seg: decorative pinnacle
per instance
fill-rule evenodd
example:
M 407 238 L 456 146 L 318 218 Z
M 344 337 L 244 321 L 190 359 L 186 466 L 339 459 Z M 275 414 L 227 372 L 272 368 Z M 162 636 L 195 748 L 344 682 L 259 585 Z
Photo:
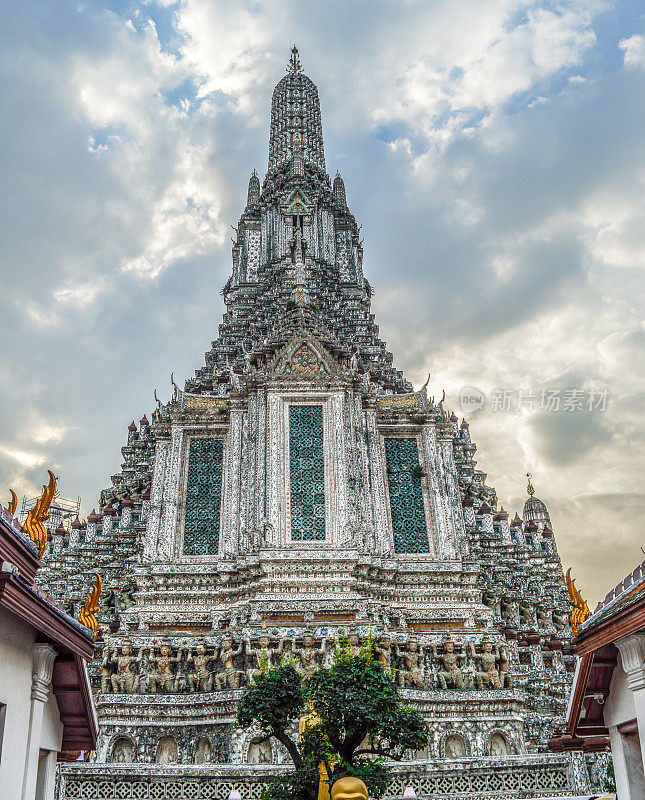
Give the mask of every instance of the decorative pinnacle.
M 292 54 L 288 66 L 288 72 L 294 74 L 300 73 L 302 70 L 302 66 L 300 61 L 297 47 L 294 45 L 291 51 Z
M 527 490 L 528 494 L 532 497 L 534 495 L 535 491 L 533 486 L 531 482 L 532 477 L 531 473 L 527 472 L 526 474 L 528 479 Z
M 587 603 L 583 598 L 580 592 L 575 585 L 575 581 L 571 576 L 571 567 L 566 571 L 565 579 L 571 603 L 573 607 L 570 618 L 571 629 L 574 636 L 578 634 L 578 629 L 583 622 L 591 616 Z

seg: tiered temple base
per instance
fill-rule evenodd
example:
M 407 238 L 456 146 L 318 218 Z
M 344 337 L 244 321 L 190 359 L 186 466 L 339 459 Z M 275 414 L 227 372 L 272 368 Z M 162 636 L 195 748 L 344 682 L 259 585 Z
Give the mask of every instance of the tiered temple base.
M 516 756 L 501 758 L 446 760 L 398 763 L 392 767 L 392 778 L 383 800 L 402 798 L 405 787 L 413 786 L 419 799 L 474 800 L 489 798 L 500 800 L 515 800 L 533 798 L 585 796 L 599 790 L 595 776 L 599 771 L 598 757 L 572 753 Z M 263 786 L 282 769 L 273 765 L 218 765 L 172 766 L 129 764 L 70 764 L 62 768 L 57 800 L 167 800 L 227 800 L 230 792 L 236 788 L 244 800 L 260 800 Z

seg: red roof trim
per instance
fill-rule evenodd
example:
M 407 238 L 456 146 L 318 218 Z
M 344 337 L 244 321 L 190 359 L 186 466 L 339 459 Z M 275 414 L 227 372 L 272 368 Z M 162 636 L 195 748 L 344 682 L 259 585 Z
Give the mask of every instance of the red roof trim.
M 570 736 L 575 736 L 576 728 L 578 724 L 580 712 L 585 694 L 587 681 L 590 673 L 593 661 L 593 653 L 587 653 L 582 659 L 580 664 L 576 683 L 574 688 L 574 692 L 572 704 L 567 726 L 567 730 Z
M 12 573 L 0 572 L 0 607 L 6 608 L 32 626 L 47 638 L 66 651 L 77 654 L 87 659 L 92 659 L 94 652 L 94 642 L 80 630 L 62 610 L 57 610 L 31 588 Z
M 0 559 L 11 563 L 17 567 L 23 577 L 28 581 L 32 581 L 41 565 L 37 555 L 21 533 L 0 516 Z
M 58 657 L 54 665 L 52 680 L 54 694 L 56 698 L 63 727 L 62 751 L 95 750 L 98 731 L 84 660 L 76 654 L 71 657 Z
M 8 562 L 16 569 L 9 571 L 0 571 L 0 608 L 16 616 L 36 631 L 38 640 L 49 641 L 57 651 L 52 674 L 52 686 L 63 726 L 62 750 L 68 751 L 95 750 L 98 729 L 85 660 L 93 658 L 95 646 L 92 633 L 52 602 L 34 583 L 34 577 L 40 565 L 35 549 L 21 533 L 0 516 L 0 560 Z
M 598 624 L 583 632 L 574 640 L 576 652 L 581 656 L 594 651 L 605 645 L 610 644 L 624 637 L 645 627 L 645 594 L 635 603 L 631 604 L 614 615 L 602 620 Z
M 603 691 L 604 694 L 608 694 L 613 665 L 602 653 L 595 655 L 602 648 L 613 645 L 618 640 L 645 627 L 645 595 L 636 601 L 578 635 L 574 641 L 575 650 L 582 659 L 573 691 L 573 697 L 567 725 L 568 736 L 576 738 L 577 734 L 607 732 L 591 720 L 586 723 L 580 720 L 581 710 L 590 682 L 595 686 L 594 691 Z M 595 668 L 602 672 L 593 677 Z M 595 685 L 599 680 L 602 685 Z

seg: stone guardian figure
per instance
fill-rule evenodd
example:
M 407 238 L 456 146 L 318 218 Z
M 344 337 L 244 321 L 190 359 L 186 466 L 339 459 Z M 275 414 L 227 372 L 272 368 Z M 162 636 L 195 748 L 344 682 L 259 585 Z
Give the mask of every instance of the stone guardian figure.
M 233 640 L 230 635 L 226 635 L 223 640 L 218 656 L 221 663 L 221 668 L 216 677 L 216 682 L 217 688 L 221 690 L 232 689 L 238 689 L 240 685 L 240 677 L 244 673 L 236 668 L 235 661 L 243 652 L 243 643 L 241 642 L 237 648 L 234 647 Z
M 463 673 L 458 662 L 465 659 L 467 655 L 455 653 L 455 644 L 449 637 L 443 642 L 444 654 L 438 654 L 435 643 L 431 646 L 434 659 L 440 661 L 443 667 L 438 674 L 439 688 L 446 689 L 451 686 L 457 690 L 463 690 L 466 686 Z
M 154 642 L 149 649 L 150 662 L 154 665 L 148 676 L 148 691 L 152 693 L 156 693 L 160 691 L 164 693 L 175 693 L 178 688 L 178 675 L 175 674 L 175 667 L 181 660 L 183 653 L 183 648 L 180 648 L 176 656 L 172 656 L 172 647 L 166 643 L 162 644 L 159 649 L 160 654 L 156 657 L 156 645 Z
M 480 690 L 486 687 L 497 689 L 501 688 L 501 684 L 500 677 L 497 665 L 500 659 L 499 647 L 493 648 L 493 642 L 485 635 L 481 642 L 481 653 L 477 654 L 474 644 L 471 642 L 471 655 L 474 661 L 480 661 L 481 667 L 480 671 L 476 671 L 474 676 L 477 688 Z
M 327 640 L 323 638 L 320 648 L 314 647 L 314 640 L 311 632 L 306 631 L 303 637 L 303 642 L 301 646 L 293 649 L 296 657 L 296 669 L 303 680 L 309 679 L 318 668 L 318 656 L 325 656 Z
M 395 643 L 395 653 L 398 658 L 403 660 L 404 665 L 404 669 L 397 669 L 397 681 L 400 687 L 407 687 L 422 688 L 425 684 L 425 678 L 421 664 L 424 648 L 424 646 L 419 644 L 415 636 L 411 636 L 408 640 L 404 650 L 400 651 L 398 643 Z
M 187 661 L 193 665 L 193 669 L 188 674 L 188 684 L 190 692 L 208 692 L 212 691 L 214 683 L 214 677 L 213 672 L 208 668 L 213 656 L 208 654 L 206 644 L 204 640 L 199 640 L 195 646 L 195 654 L 190 650 L 187 657 Z
M 141 653 L 138 657 L 132 656 L 132 645 L 130 640 L 126 638 L 121 642 L 120 655 L 118 655 L 115 647 L 111 661 L 116 664 L 117 670 L 110 678 L 113 692 L 135 693 L 139 691 L 140 680 L 140 676 L 132 670 L 132 666 L 141 662 L 142 658 Z

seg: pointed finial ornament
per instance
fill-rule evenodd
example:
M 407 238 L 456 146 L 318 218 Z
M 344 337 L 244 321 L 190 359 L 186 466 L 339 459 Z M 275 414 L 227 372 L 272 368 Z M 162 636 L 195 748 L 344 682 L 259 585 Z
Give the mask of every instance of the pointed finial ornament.
M 42 494 L 28 514 L 22 527 L 23 533 L 27 534 L 38 549 L 38 557 L 42 558 L 48 541 L 47 532 L 43 523 L 49 518 L 49 507 L 56 494 L 57 480 L 53 472 L 48 469 L 49 479 L 48 485 L 43 486 Z
M 11 499 L 7 507 L 9 512 L 12 517 L 15 516 L 16 511 L 18 502 L 16 493 L 11 489 L 10 490 Z
M 78 621 L 90 630 L 96 640 L 98 632 L 98 623 L 96 617 L 96 613 L 99 606 L 100 597 L 102 586 L 102 579 L 99 573 L 95 573 L 93 584 L 78 615 Z
M 532 497 L 535 493 L 535 491 L 531 481 L 532 481 L 532 474 L 528 472 L 526 474 L 528 479 L 527 490 L 528 494 Z
M 592 615 L 587 604 L 580 592 L 575 585 L 575 581 L 571 576 L 571 567 L 567 571 L 565 578 L 570 600 L 573 607 L 571 614 L 570 620 L 571 630 L 575 637 L 581 624 Z
M 291 51 L 292 54 L 288 66 L 288 72 L 292 74 L 297 74 L 301 72 L 302 68 L 297 47 L 294 45 Z

